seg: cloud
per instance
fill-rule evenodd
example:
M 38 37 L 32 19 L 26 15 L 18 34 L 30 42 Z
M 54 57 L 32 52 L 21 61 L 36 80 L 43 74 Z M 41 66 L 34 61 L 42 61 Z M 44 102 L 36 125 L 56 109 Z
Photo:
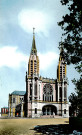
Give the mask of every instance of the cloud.
M 57 61 L 59 57 L 59 55 L 57 53 L 53 52 L 48 52 L 44 54 L 38 53 L 39 58 L 40 62 L 40 70 L 45 70 L 49 68 L 49 67 L 53 65 L 53 63 L 57 62 Z
M 6 47 L 0 48 L 0 67 L 7 66 L 7 67 L 16 68 L 20 67 L 22 62 L 25 62 L 27 60 L 27 56 L 26 56 L 20 52 L 18 52 L 18 48 L 17 47 L 13 47 L 7 46 Z
M 13 47 L 8 46 L 1 48 L 0 49 L 0 67 L 6 66 L 7 67 L 14 68 L 18 68 L 23 65 L 23 66 L 28 67 L 27 66 L 28 62 L 28 59 L 29 57 L 20 52 L 19 52 L 17 47 Z M 52 66 L 53 63 L 58 60 L 58 54 L 57 54 L 53 52 L 47 52 L 44 54 L 38 53 L 39 58 L 40 62 L 40 70 L 45 70 L 49 68 L 51 66 Z M 23 64 L 23 62 L 25 62 L 24 66 Z M 25 65 L 26 63 L 26 66 Z
M 51 26 L 52 28 L 52 23 L 54 22 L 52 17 L 45 13 L 41 11 L 35 10 L 27 10 L 23 9 L 19 14 L 18 17 L 18 21 L 20 26 L 27 32 L 31 32 L 32 34 L 33 27 L 36 28 L 36 32 L 41 32 L 45 34 L 43 35 L 48 35 L 48 30 Z

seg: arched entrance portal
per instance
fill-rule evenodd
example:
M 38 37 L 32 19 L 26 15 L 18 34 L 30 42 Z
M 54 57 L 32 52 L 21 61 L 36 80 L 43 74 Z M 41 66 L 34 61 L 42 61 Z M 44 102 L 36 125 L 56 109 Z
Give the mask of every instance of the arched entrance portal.
M 47 105 L 43 107 L 42 110 L 43 115 L 57 115 L 57 108 L 55 106 L 51 105 Z

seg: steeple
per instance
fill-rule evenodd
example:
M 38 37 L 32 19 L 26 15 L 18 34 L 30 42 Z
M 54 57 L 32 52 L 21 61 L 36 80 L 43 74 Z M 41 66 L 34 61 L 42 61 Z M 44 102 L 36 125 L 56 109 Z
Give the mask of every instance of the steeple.
M 33 37 L 32 46 L 31 53 L 29 58 L 28 69 L 28 76 L 31 77 L 34 75 L 35 76 L 39 76 L 39 59 L 37 55 L 37 52 L 35 40 L 35 36 L 34 29 L 36 28 L 33 28 Z
M 62 41 L 62 37 L 61 39 L 60 48 L 60 55 L 59 59 L 64 59 L 64 50 Z
M 35 28 L 33 28 L 33 39 L 32 44 L 31 55 L 35 54 L 36 56 L 37 54 L 37 52 L 35 40 L 35 31 L 34 33 Z
M 59 81 L 63 81 L 61 80 L 64 79 L 66 76 L 66 67 L 65 58 L 63 44 L 61 39 L 60 47 L 60 51 L 59 62 L 57 72 L 57 77 Z

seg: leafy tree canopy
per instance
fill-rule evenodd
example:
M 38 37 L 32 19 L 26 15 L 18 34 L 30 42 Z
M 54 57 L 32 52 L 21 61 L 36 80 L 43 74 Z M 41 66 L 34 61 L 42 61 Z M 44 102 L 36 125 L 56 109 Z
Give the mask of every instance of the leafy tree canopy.
M 63 34 L 62 35 L 64 40 L 61 42 L 60 43 L 61 46 L 63 43 L 64 51 L 64 55 L 67 62 L 69 64 L 71 63 L 76 65 L 76 67 L 75 67 L 78 73 L 79 72 L 80 74 L 80 78 L 79 80 L 75 80 L 74 78 L 73 83 L 75 84 L 76 88 L 77 96 L 76 96 L 72 94 L 69 98 L 70 103 L 71 101 L 71 107 L 74 108 L 75 108 L 74 103 L 75 105 L 77 100 L 78 103 L 79 116 L 80 115 L 82 115 L 82 74 L 81 76 L 82 70 L 82 0 L 61 0 L 62 5 L 66 5 L 68 7 L 69 13 L 62 17 L 62 21 L 57 23 L 59 24 L 57 25 L 61 26 L 62 30 L 63 30 Z M 76 101 L 75 99 L 76 97 L 77 99 Z
M 71 104 L 70 108 L 69 109 L 69 113 L 71 117 L 73 115 L 74 116 L 76 111 L 77 114 L 78 104 L 78 98 L 76 94 L 75 93 L 71 93 L 71 95 L 69 97 L 69 101 Z
M 65 57 L 68 64 L 73 63 L 71 64 L 75 64 L 77 65 L 76 70 L 77 68 L 77 71 L 81 73 L 82 71 L 82 62 L 81 64 L 82 60 L 82 0 L 61 0 L 62 5 L 66 5 L 68 6 L 69 14 L 66 14 L 66 15 L 62 17 L 62 21 L 58 23 L 59 27 L 60 25 L 61 27 L 64 31 L 64 33 L 62 34 L 64 37 L 63 45 L 64 47 L 65 53 Z
M 77 101 L 78 105 L 77 103 L 78 108 L 78 112 L 79 114 L 77 115 L 82 116 L 82 78 L 80 76 L 80 79 L 76 81 L 74 78 L 73 83 L 75 84 L 76 88 L 75 88 L 77 95 Z M 71 100 L 68 101 L 73 102 Z M 75 103 L 76 105 L 76 102 Z

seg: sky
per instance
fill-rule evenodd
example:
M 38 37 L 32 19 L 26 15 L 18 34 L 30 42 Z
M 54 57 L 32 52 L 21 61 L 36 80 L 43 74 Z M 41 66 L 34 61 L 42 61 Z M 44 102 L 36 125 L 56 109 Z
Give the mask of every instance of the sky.
M 11 93 L 15 90 L 25 91 L 25 85 L 26 87 L 25 80 L 25 76 L 26 72 L 28 69 L 28 60 L 29 58 L 32 45 L 33 33 L 33 26 L 35 29 L 35 37 L 37 50 L 40 62 L 40 75 L 44 77 L 47 77 L 56 79 L 57 77 L 57 68 L 59 56 L 59 50 L 58 48 L 60 40 L 61 42 L 61 37 L 63 32 L 56 22 L 58 22 L 62 20 L 62 16 L 69 12 L 66 6 L 62 6 L 60 2 L 60 0 L 0 0 L 0 108 L 9 106 L 8 105 L 8 99 L 9 93 Z M 74 65 L 69 65 L 71 66 L 67 66 L 67 76 L 69 81 L 68 90 L 68 96 L 72 93 L 70 92 L 75 92 L 74 87 L 74 86 L 71 81 L 73 78 L 77 78 L 79 77 L 78 73 L 74 70 Z

